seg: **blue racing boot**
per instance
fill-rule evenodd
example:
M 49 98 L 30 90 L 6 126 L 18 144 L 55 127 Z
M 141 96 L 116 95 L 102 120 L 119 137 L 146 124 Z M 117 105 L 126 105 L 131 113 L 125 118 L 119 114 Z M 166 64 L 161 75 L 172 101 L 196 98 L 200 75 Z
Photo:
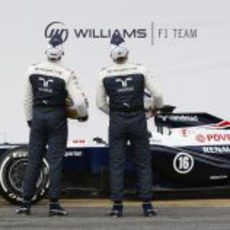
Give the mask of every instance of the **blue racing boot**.
M 17 209 L 16 208 L 16 213 L 21 215 L 25 215 L 26 216 L 31 214 L 31 208 L 30 210 L 31 206 L 31 202 L 30 201 L 22 200 L 20 207 Z
M 143 210 L 143 215 L 146 217 L 156 216 L 157 214 L 156 208 L 155 210 L 154 208 L 151 203 L 152 202 L 143 202 L 142 206 Z
M 49 207 L 49 215 L 50 217 L 55 216 L 67 216 L 68 214 L 68 212 L 64 209 L 62 208 L 58 202 L 50 202 Z
M 111 210 L 109 214 L 111 217 L 122 217 L 123 213 L 123 204 L 120 202 L 114 202 L 114 203 Z

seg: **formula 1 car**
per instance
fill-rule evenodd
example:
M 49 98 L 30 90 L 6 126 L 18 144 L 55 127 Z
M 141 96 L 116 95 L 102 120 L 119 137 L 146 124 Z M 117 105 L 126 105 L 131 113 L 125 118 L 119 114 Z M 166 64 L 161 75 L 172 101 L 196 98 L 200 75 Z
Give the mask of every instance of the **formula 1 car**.
M 149 132 L 149 138 L 152 156 L 153 184 L 153 192 L 160 191 L 190 191 L 208 189 L 228 188 L 230 180 L 230 122 L 226 121 L 207 113 L 174 113 L 175 106 L 164 106 L 154 119 L 156 127 L 156 131 Z M 77 195 L 88 194 L 95 196 L 107 195 L 109 191 L 108 162 L 108 144 L 97 136 L 90 145 L 80 140 L 74 140 L 68 144 L 64 158 L 62 192 L 71 192 Z M 1 162 L 0 165 L 0 185 L 1 195 L 12 203 L 20 203 L 24 172 L 27 164 L 27 158 L 28 152 L 27 145 L 9 144 L 1 144 L 0 149 Z M 138 187 L 135 178 L 135 165 L 132 161 L 132 146 L 128 146 L 125 183 L 126 185 L 126 194 L 134 194 Z M 33 202 L 37 202 L 45 196 L 49 185 L 48 172 L 49 174 L 49 166 L 47 161 L 44 157 L 42 167 L 36 188 L 36 192 L 33 198 Z

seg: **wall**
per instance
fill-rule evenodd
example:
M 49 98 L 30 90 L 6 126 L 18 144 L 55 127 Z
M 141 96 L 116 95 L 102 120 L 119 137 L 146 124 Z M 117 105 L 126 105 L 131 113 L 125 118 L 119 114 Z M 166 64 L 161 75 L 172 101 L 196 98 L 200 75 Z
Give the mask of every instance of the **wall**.
M 54 24 L 51 29 L 63 28 L 64 33 L 68 32 L 68 38 L 65 45 L 65 54 L 64 61 L 66 65 L 75 70 L 82 86 L 89 98 L 90 104 L 90 118 L 88 123 L 80 124 L 75 121 L 70 121 L 70 139 L 85 139 L 90 140 L 96 136 L 107 137 L 108 118 L 95 108 L 95 82 L 101 67 L 106 66 L 111 62 L 109 55 L 109 33 L 117 29 L 126 32 L 126 43 L 130 50 L 130 59 L 135 62 L 146 64 L 161 87 L 164 94 L 166 104 L 172 104 L 177 106 L 177 111 L 204 111 L 212 113 L 225 119 L 230 119 L 228 106 L 230 75 L 230 54 L 229 50 L 230 30 L 229 1 L 225 0 L 220 1 L 200 0 L 187 1 L 177 0 L 154 0 L 130 1 L 124 0 L 110 1 L 106 0 L 62 1 L 45 0 L 35 1 L 28 0 L 20 1 L 7 0 L 0 9 L 1 40 L 0 47 L 1 52 L 0 85 L 0 103 L 1 107 L 0 132 L 0 141 L 19 142 L 25 142 L 28 138 L 28 129 L 25 122 L 22 108 L 23 86 L 27 68 L 30 64 L 39 62 L 45 59 L 44 51 L 46 46 L 45 29 L 50 22 L 61 21 L 64 25 Z M 76 35 L 81 29 L 87 33 L 85 38 Z M 50 34 L 50 29 L 46 35 Z

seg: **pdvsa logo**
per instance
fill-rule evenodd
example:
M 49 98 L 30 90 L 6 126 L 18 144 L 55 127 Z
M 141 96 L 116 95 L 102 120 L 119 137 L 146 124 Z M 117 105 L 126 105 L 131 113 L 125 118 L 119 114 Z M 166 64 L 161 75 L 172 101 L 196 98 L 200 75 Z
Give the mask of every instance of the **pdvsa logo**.
M 195 138 L 196 140 L 197 141 L 201 143 L 204 143 L 206 141 L 206 137 L 205 136 L 201 134 L 197 134 Z
M 203 134 L 197 134 L 195 138 L 196 140 L 197 141 L 202 143 L 207 142 L 225 142 L 229 143 L 230 141 L 230 134 L 228 133 L 209 133 L 211 134 L 207 134 L 201 135 Z
M 45 38 L 50 38 L 55 35 L 57 35 L 57 34 L 61 36 L 64 42 L 68 39 L 69 35 L 69 31 L 66 27 L 66 26 L 63 22 L 55 21 L 50 23 L 46 26 L 45 31 Z

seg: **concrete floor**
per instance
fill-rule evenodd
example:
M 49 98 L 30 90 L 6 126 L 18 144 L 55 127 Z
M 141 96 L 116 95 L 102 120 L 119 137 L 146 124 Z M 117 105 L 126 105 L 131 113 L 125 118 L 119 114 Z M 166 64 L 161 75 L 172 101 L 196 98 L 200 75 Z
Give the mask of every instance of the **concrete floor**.
M 111 203 L 107 200 L 90 200 L 70 199 L 68 200 L 61 200 L 62 205 L 69 211 L 69 216 L 65 217 L 47 217 L 48 209 L 47 210 L 48 204 L 45 200 L 36 205 L 33 206 L 31 216 L 24 216 L 22 217 L 15 214 L 16 206 L 10 205 L 5 200 L 0 200 L 0 229 L 69 229 L 75 229 L 88 230 L 92 229 L 99 230 L 116 230 L 120 229 L 124 230 L 128 229 L 137 230 L 159 230 L 157 229 L 166 230 L 230 230 L 230 200 L 190 200 L 168 201 L 156 201 L 155 206 L 158 211 L 158 216 L 149 218 L 143 217 L 141 210 L 141 204 L 138 202 L 125 202 L 124 217 L 118 219 L 109 217 L 107 216 Z

